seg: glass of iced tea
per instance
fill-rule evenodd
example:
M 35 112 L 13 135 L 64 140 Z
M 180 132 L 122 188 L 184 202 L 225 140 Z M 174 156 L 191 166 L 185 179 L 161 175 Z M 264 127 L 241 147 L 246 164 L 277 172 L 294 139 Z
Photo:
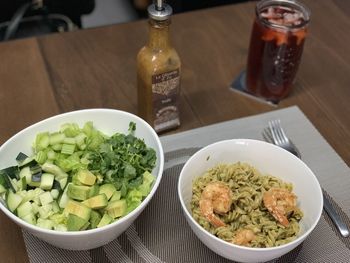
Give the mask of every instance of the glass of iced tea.
M 261 0 L 256 7 L 256 14 L 253 26 L 250 43 L 246 76 L 247 91 L 255 96 L 261 97 L 269 101 L 277 102 L 286 97 L 291 91 L 300 61 L 303 50 L 304 43 L 308 25 L 310 18 L 310 12 L 304 5 L 297 1 L 287 0 Z

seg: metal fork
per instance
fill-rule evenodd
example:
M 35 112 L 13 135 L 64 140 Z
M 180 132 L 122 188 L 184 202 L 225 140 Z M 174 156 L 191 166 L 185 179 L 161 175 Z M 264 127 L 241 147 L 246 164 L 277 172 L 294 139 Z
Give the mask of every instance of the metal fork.
M 264 129 L 263 134 L 264 139 L 269 142 L 274 144 L 290 152 L 296 156 L 301 159 L 301 155 L 299 151 L 295 145 L 291 141 L 287 136 L 282 127 L 280 120 L 274 120 L 269 122 L 269 128 Z M 343 237 L 349 237 L 349 230 L 347 226 L 343 221 L 335 209 L 332 205 L 327 195 L 323 193 L 324 205 L 324 209 L 330 217 L 333 222 Z

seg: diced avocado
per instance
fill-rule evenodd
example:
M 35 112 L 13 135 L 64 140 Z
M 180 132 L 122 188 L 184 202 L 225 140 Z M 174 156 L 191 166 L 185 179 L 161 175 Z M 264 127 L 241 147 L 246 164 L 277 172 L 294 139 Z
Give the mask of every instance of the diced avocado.
M 101 220 L 101 216 L 99 212 L 93 210 L 91 211 L 90 220 L 90 227 L 91 229 L 96 228 L 99 223 Z
M 110 200 L 111 201 L 120 200 L 121 196 L 121 191 L 116 191 L 112 196 Z
M 152 188 L 152 184 L 155 179 L 155 178 L 150 172 L 146 171 L 143 174 L 143 182 L 138 188 L 138 189 L 142 194 L 144 197 L 148 195 Z
M 68 216 L 67 223 L 67 230 L 70 231 L 78 231 L 82 229 L 82 228 L 88 221 L 80 217 L 73 214 L 69 214 Z
M 32 204 L 28 201 L 24 203 L 17 207 L 17 213 L 18 217 L 22 218 L 31 213 L 33 213 Z
M 73 177 L 73 183 L 80 182 L 76 184 L 79 184 L 91 186 L 94 185 L 96 180 L 96 176 L 88 170 L 79 170 Z
M 52 187 L 54 180 L 54 175 L 49 173 L 43 173 L 41 177 L 40 186 L 41 189 L 46 190 L 50 190 Z
M 36 225 L 36 218 L 34 214 L 32 213 L 30 213 L 28 214 L 22 218 L 22 219 L 28 223 L 35 225 Z
M 99 194 L 100 194 L 104 193 L 106 196 L 108 200 L 112 197 L 113 194 L 117 191 L 114 185 L 112 184 L 104 184 L 99 187 Z
M 90 223 L 88 220 L 85 224 L 80 230 L 84 230 L 88 229 L 89 225 L 90 227 Z
M 36 225 L 42 228 L 48 229 L 52 230 L 50 229 L 53 229 L 54 225 L 54 222 L 48 219 L 38 218 L 37 221 Z
M 109 224 L 113 221 L 113 218 L 106 213 L 105 213 L 97 226 L 97 228 L 99 228 Z
M 68 197 L 72 198 L 73 199 L 82 201 L 88 199 L 90 190 L 90 187 L 88 186 L 82 186 L 73 184 L 69 184 L 67 193 Z
M 44 205 L 51 203 L 53 201 L 52 194 L 51 196 L 50 192 L 45 192 L 41 194 L 40 193 L 39 197 L 41 204 Z
M 90 208 L 83 204 L 82 203 L 71 200 L 69 200 L 66 205 L 64 212 L 66 215 L 71 214 L 78 216 L 87 221 L 88 220 L 89 220 L 91 212 L 91 208 Z
M 89 198 L 97 195 L 98 193 L 99 195 L 99 185 L 95 184 L 94 185 L 90 187 Z
M 82 202 L 84 204 L 89 207 L 93 209 L 98 209 L 103 208 L 107 206 L 108 202 L 106 195 L 103 193 L 90 198 Z
M 123 216 L 125 214 L 127 207 L 126 200 L 124 199 L 120 199 L 122 200 L 116 200 L 109 203 L 105 210 L 112 218 L 115 218 Z
M 19 206 L 23 199 L 23 197 L 18 194 L 11 192 L 13 191 L 8 191 L 7 201 L 7 205 L 10 211 L 13 212 L 14 212 L 17 207 Z

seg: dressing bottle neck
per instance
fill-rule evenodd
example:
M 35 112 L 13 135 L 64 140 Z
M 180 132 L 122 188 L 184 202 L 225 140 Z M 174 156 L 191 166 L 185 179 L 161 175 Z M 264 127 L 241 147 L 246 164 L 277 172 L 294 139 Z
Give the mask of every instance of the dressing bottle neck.
M 170 20 L 158 21 L 151 19 L 149 21 L 149 37 L 148 46 L 153 49 L 156 50 L 160 50 L 165 49 L 170 47 L 169 30 Z

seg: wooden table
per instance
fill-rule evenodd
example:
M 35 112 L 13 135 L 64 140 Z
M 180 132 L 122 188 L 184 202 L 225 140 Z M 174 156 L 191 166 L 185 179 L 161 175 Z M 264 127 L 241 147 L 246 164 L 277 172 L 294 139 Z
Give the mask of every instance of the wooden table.
M 60 113 L 80 109 L 98 107 L 114 108 L 136 113 L 136 67 L 135 58 L 138 51 L 147 41 L 147 21 L 137 22 L 35 38 L 0 43 L 0 117 L 2 124 L 0 130 L 0 144 L 25 127 L 45 118 Z M 183 67 L 181 104 L 182 116 L 182 126 L 174 132 L 178 132 L 214 123 L 274 110 L 272 106 L 258 102 L 237 94 L 229 90 L 229 85 L 245 66 L 254 10 L 254 2 L 247 3 L 180 14 L 173 17 L 172 32 L 172 41 L 182 60 Z M 279 104 L 278 109 L 297 104 L 319 131 L 345 161 L 349 166 L 350 162 L 350 109 L 349 105 L 350 93 L 350 3 L 340 0 L 326 1 L 304 0 L 312 12 L 312 20 L 294 92 Z M 0 213 L 0 248 L 1 262 L 24 262 L 28 261 L 20 229 Z

